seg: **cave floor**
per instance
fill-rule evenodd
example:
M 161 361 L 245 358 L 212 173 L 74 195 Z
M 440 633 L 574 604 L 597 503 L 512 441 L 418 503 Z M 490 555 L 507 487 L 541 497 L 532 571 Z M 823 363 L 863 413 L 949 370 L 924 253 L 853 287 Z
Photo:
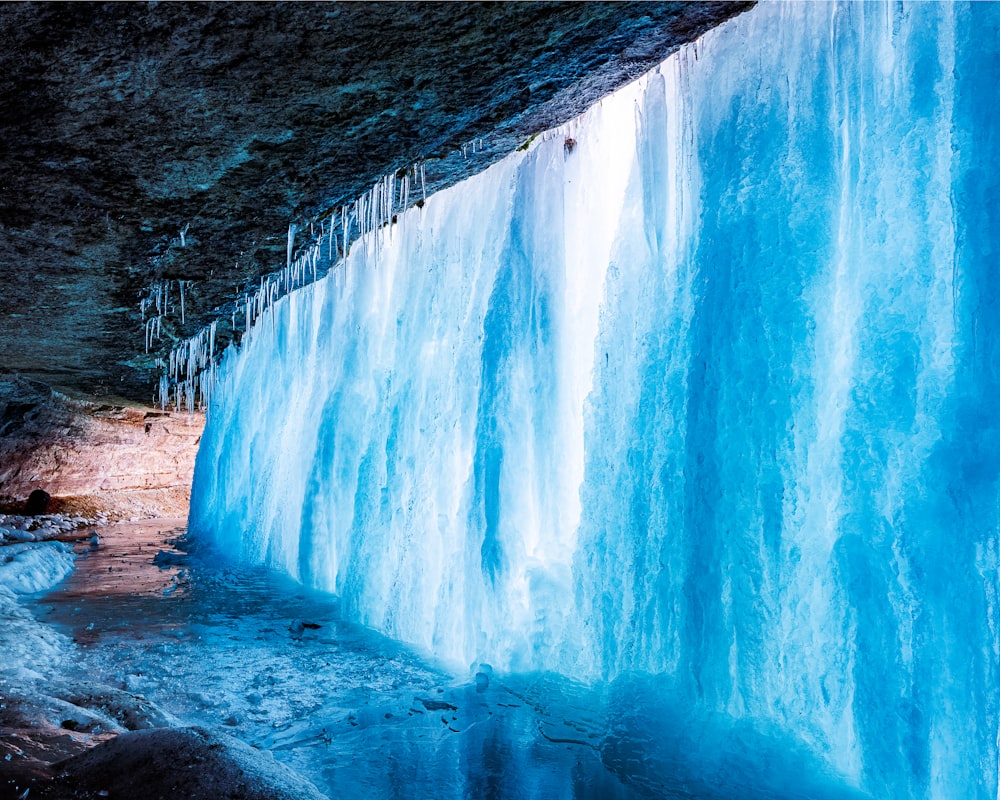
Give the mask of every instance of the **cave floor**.
M 182 520 L 156 520 L 105 527 L 99 546 L 81 545 L 74 573 L 55 590 L 36 599 L 35 616 L 73 638 L 80 652 L 71 679 L 101 682 L 142 695 L 186 725 L 213 726 L 274 755 L 334 799 L 347 790 L 382 798 L 503 797 L 626 798 L 641 796 L 605 767 L 595 745 L 604 723 L 595 718 L 586 691 L 547 675 L 522 681 L 512 688 L 495 679 L 489 687 L 450 673 L 399 644 L 341 619 L 336 600 L 267 570 L 230 564 L 187 541 Z

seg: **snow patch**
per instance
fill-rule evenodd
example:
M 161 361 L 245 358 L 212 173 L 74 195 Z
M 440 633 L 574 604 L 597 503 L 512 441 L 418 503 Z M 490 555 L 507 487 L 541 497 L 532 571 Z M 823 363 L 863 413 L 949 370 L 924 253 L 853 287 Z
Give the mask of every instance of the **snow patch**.
M 74 561 L 72 550 L 67 544 L 57 542 L 33 543 L 26 542 L 9 545 L 0 550 L 0 586 L 5 587 L 17 595 L 31 594 L 51 589 L 68 575 L 72 570 Z

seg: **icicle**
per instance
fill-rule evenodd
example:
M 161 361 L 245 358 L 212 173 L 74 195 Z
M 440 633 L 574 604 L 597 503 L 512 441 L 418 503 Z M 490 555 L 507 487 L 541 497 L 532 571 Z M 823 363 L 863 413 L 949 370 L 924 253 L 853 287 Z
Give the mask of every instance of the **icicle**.
M 185 321 L 185 283 L 184 279 L 179 281 L 180 291 L 181 317 L 182 325 Z
M 347 256 L 349 237 L 349 209 L 347 205 L 343 205 L 342 208 L 343 243 L 343 258 L 345 265 Z
M 295 234 L 297 230 L 297 225 L 294 223 L 290 223 L 288 230 L 288 237 L 286 253 L 286 267 L 291 265 L 291 261 Z
M 387 222 L 391 224 L 392 219 L 394 212 L 394 204 L 396 192 L 396 182 L 395 173 L 391 173 L 388 177 L 388 184 L 387 201 L 388 205 Z

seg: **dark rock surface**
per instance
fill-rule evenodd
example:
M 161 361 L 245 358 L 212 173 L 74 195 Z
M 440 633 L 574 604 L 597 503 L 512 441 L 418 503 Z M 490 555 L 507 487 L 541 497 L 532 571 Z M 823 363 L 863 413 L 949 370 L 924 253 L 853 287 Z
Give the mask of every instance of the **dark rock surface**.
M 34 489 L 29 495 L 24 507 L 24 514 L 29 515 L 41 515 L 46 513 L 51 499 L 51 495 L 42 489 Z
M 425 158 L 431 188 L 451 184 L 514 149 L 531 135 L 566 119 L 714 25 L 748 7 L 751 3 L 538 3 L 523 4 L 19 3 L 0 7 L 0 365 L 73 393 L 151 401 L 155 353 L 145 354 L 137 293 L 158 278 L 191 281 L 185 322 L 170 321 L 159 349 L 206 324 L 213 310 L 236 296 L 248 281 L 283 265 L 288 223 L 306 224 L 334 206 L 350 201 L 382 174 Z M 485 149 L 464 159 L 461 145 L 481 138 Z
M 323 800 L 324 796 L 309 782 L 275 760 L 271 754 L 259 751 L 231 737 L 199 727 L 186 728 L 159 728 L 125 733 L 54 766 L 58 777 L 50 784 L 37 786 L 39 798 L 91 798 L 165 800 Z

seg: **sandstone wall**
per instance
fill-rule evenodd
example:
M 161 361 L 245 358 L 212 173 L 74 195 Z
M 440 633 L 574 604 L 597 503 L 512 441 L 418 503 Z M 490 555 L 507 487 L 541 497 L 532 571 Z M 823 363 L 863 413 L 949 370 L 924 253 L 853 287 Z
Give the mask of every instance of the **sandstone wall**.
M 0 504 L 19 503 L 38 487 L 55 497 L 105 497 L 109 506 L 131 506 L 139 517 L 163 511 L 174 514 L 184 506 L 189 495 L 196 453 L 204 424 L 204 415 L 160 411 L 148 408 L 105 405 L 69 400 L 39 383 L 10 375 L 0 375 Z

